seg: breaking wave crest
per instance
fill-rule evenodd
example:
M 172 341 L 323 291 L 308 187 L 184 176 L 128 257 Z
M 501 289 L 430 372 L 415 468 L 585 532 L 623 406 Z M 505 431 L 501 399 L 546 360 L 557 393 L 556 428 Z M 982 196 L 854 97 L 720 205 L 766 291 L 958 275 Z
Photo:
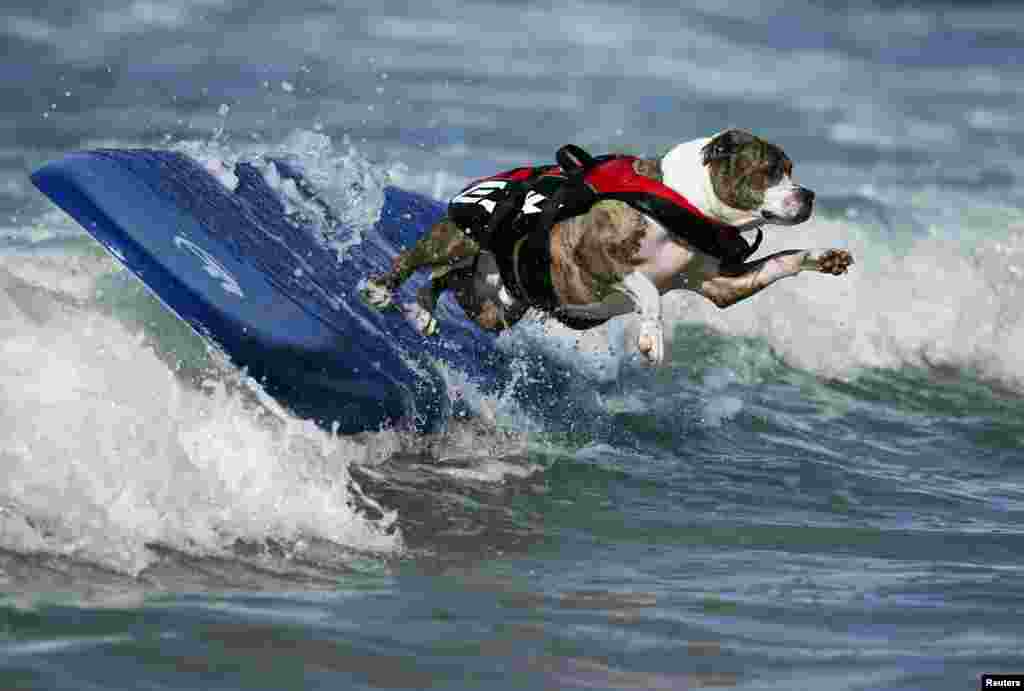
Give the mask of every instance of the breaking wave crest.
M 362 462 L 375 452 L 374 445 L 331 434 L 274 406 L 214 352 L 207 353 L 194 335 L 168 315 L 132 281 L 123 285 L 120 319 L 86 293 L 90 278 L 99 281 L 114 268 L 105 258 L 87 262 L 57 255 L 46 258 L 11 255 L 0 259 L 0 457 L 4 470 L 0 483 L 0 548 L 18 552 L 54 554 L 99 565 L 122 573 L 137 574 L 157 559 L 153 545 L 197 555 L 223 555 L 240 544 L 276 544 L 297 555 L 313 540 L 358 552 L 393 553 L 403 548 L 394 513 L 363 495 L 349 473 L 350 463 Z M 77 285 L 68 285 L 67 269 L 78 264 L 88 264 Z
M 832 378 L 849 379 L 865 368 L 898 369 L 904 367 L 951 368 L 1018 390 L 1024 390 L 1024 315 L 1019 308 L 1024 288 L 1024 227 L 976 233 L 984 238 L 976 242 L 932 233 L 902 239 L 903 249 L 862 225 L 844 219 L 823 217 L 796 228 L 769 232 L 761 254 L 793 247 L 848 247 L 858 262 L 843 277 L 806 273 L 783 280 L 745 302 L 721 311 L 699 296 L 674 296 L 668 303 L 667 315 L 674 320 L 700 322 L 726 335 L 760 338 L 790 365 Z

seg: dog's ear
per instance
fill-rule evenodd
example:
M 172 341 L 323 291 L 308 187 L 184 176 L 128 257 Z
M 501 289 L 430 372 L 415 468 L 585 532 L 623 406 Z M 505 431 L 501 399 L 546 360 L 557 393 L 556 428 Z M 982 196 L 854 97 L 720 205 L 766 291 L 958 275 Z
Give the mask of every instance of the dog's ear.
M 756 139 L 751 133 L 735 128 L 730 128 L 716 135 L 701 149 L 703 165 L 707 166 L 713 161 L 727 159 L 736 153 L 744 145 Z

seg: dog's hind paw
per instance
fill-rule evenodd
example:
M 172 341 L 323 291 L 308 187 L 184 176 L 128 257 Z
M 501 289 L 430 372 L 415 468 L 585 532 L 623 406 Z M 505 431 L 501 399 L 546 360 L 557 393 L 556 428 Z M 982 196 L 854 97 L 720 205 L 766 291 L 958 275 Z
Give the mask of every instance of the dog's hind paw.
M 395 307 L 391 290 L 384 281 L 377 277 L 371 277 L 365 281 L 364 285 L 360 288 L 360 293 L 364 301 L 372 307 L 380 311 L 392 309 Z
M 417 303 L 405 303 L 401 308 L 404 315 L 412 324 L 418 332 L 425 336 L 430 337 L 436 335 L 439 329 L 438 322 L 431 312 L 425 309 Z

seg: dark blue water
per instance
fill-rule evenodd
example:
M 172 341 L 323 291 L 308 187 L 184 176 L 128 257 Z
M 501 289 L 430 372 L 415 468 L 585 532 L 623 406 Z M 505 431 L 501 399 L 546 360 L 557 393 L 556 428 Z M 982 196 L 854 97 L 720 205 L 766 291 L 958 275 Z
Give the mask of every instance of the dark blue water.
M 444 2 L 414 7 L 386 1 L 367 8 L 296 2 L 285 7 L 229 0 L 121 1 L 89 5 L 9 3 L 5 14 L 0 191 L 0 687 L 26 689 L 541 688 L 964 689 L 986 671 L 1024 671 L 1019 603 L 1024 600 L 1024 318 L 1024 129 L 1016 115 L 1024 93 L 1022 12 L 1013 5 L 874 3 L 723 3 L 702 10 L 655 4 Z M 300 164 L 339 217 L 360 231 L 343 242 L 377 242 L 371 229 L 388 183 L 444 198 L 471 177 L 550 158 L 564 142 L 651 155 L 730 126 L 747 127 L 783 146 L 820 203 L 804 226 L 768 233 L 763 252 L 793 247 L 847 247 L 858 260 L 848 277 L 801 274 L 723 312 L 691 294 L 665 299 L 673 329 L 667 365 L 651 372 L 621 354 L 628 323 L 578 336 L 538 322 L 518 326 L 502 347 L 524 354 L 522 371 L 506 391 L 481 393 L 455 360 L 444 369 L 459 417 L 446 434 L 424 437 L 393 431 L 339 437 L 283 410 L 167 312 L 29 185 L 29 170 L 74 148 L 147 145 L 184 150 L 227 179 L 236 162 L 285 153 Z M 535 354 L 574 375 L 563 408 L 520 394 L 545 390 Z M 267 180 L 303 212 L 285 181 Z

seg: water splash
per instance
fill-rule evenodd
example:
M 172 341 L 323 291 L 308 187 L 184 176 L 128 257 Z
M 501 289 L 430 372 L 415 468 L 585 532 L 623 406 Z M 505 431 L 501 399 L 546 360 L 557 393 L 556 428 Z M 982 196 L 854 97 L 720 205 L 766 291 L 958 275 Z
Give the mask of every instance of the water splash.
M 902 249 L 853 221 L 821 217 L 800 227 L 770 232 L 762 254 L 793 247 L 848 247 L 858 260 L 847 276 L 837 277 L 807 272 L 781 281 L 760 294 L 725 310 L 719 310 L 698 295 L 674 294 L 666 302 L 667 318 L 684 322 L 698 322 L 733 337 L 754 337 L 766 343 L 790 365 L 830 378 L 849 379 L 865 368 L 898 369 L 904 367 L 953 368 L 1024 391 L 1024 320 L 1018 307 L 1024 280 L 1024 226 L 1013 229 L 954 228 L 944 231 L 933 226 L 931 233 L 901 239 Z
M 335 436 L 277 410 L 273 415 L 243 392 L 237 370 L 211 368 L 198 391 L 176 376 L 175 368 L 159 358 L 142 331 L 132 332 L 121 322 L 90 307 L 63 299 L 60 293 L 27 283 L 0 266 L 0 312 L 3 316 L 0 375 L 0 456 L 5 471 L 0 486 L 0 547 L 58 554 L 137 574 L 156 558 L 147 546 L 153 543 L 192 553 L 222 553 L 238 541 L 260 543 L 272 540 L 295 546 L 314 538 L 361 551 L 390 552 L 401 548 L 401 537 L 393 529 L 395 514 L 378 510 L 370 518 L 359 510 L 365 503 L 348 475 L 348 465 L 365 457 L 366 446 Z

